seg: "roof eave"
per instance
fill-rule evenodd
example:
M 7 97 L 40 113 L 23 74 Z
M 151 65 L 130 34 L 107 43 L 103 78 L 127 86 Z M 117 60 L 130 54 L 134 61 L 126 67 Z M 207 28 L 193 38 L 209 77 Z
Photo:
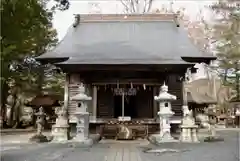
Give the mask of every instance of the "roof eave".
M 64 62 L 68 60 L 70 58 L 68 57 L 43 57 L 39 56 L 41 57 L 36 57 L 35 59 L 40 62 L 42 63 L 40 64 L 49 64 L 47 63 L 54 64 Z
M 192 57 L 188 56 L 183 56 L 181 57 L 184 61 L 188 62 L 197 63 L 203 63 L 210 64 L 210 62 L 217 59 L 217 57 L 215 56 L 203 56 L 195 57 L 197 56 Z

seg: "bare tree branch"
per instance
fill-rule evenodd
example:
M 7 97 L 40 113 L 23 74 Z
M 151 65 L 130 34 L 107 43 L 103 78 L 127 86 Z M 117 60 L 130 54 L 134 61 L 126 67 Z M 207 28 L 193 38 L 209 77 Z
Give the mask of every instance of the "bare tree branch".
M 145 13 L 150 11 L 152 7 L 152 4 L 154 0 L 120 0 L 122 4 L 124 7 L 124 11 L 127 13 Z
M 127 13 L 131 10 L 130 9 L 129 7 L 130 7 L 127 3 L 128 0 L 122 0 L 120 1 L 124 7 L 124 12 L 128 12 Z
M 152 4 L 154 0 L 144 0 L 144 9 L 143 13 L 148 12 L 149 12 L 152 7 Z
M 135 0 L 130 0 L 132 12 L 136 12 L 135 6 L 136 8 L 136 2 L 133 1 Z M 137 7 L 138 7 L 138 6 L 137 5 Z

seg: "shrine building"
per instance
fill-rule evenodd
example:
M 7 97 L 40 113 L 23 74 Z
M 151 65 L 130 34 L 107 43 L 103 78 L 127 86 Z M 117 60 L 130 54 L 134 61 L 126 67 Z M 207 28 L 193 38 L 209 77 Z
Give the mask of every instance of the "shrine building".
M 177 96 L 177 100 L 172 103 L 172 109 L 175 113 L 171 120 L 171 124 L 180 124 L 182 115 L 182 106 L 184 101 L 183 94 L 183 83 L 186 71 L 194 67 L 195 63 L 209 63 L 217 57 L 203 53 L 192 43 L 188 37 L 188 32 L 178 23 L 178 14 L 134 14 L 130 15 L 116 14 L 85 14 L 76 16 L 75 21 L 68 31 L 66 35 L 53 50 L 42 55 L 36 58 L 43 63 L 49 63 L 54 64 L 62 69 L 66 74 L 65 95 L 64 100 L 69 116 L 69 122 L 74 124 L 75 120 L 73 113 L 78 105 L 73 101 L 70 98 L 78 93 L 78 88 L 81 83 L 85 85 L 87 93 L 92 99 L 88 106 L 88 111 L 90 114 L 90 127 L 98 128 L 101 126 L 107 126 L 118 124 L 124 121 L 138 129 L 145 127 L 144 135 L 154 131 L 154 126 L 159 128 L 157 113 L 159 109 L 157 102 L 154 100 L 154 96 L 158 95 L 160 87 L 165 82 L 169 89 L 169 93 Z

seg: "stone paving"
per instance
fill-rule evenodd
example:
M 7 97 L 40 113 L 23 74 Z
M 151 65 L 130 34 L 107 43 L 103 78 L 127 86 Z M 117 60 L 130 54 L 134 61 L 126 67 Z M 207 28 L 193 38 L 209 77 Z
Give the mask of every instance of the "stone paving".
M 110 140 L 108 141 L 103 141 L 102 144 L 110 145 L 109 146 L 109 151 L 108 149 L 107 154 L 105 157 L 105 161 L 143 161 L 141 158 L 139 149 L 136 147 L 143 146 L 148 146 L 149 142 L 146 140 L 128 141 L 119 141 L 115 142 Z
M 195 144 L 165 143 L 158 146 L 150 145 L 147 140 L 125 141 L 103 140 L 98 144 L 97 144 L 92 147 L 79 147 L 77 148 L 60 144 L 45 143 L 41 144 L 1 144 L 1 161 L 69 161 L 160 161 L 158 160 L 165 161 L 239 161 L 239 153 L 240 155 L 239 146 L 240 142 L 239 135 L 240 137 L 239 131 L 229 131 L 225 130 L 218 133 L 226 140 L 223 142 L 205 143 Z M 147 148 L 160 149 L 164 149 L 169 148 L 174 149 L 183 150 L 183 152 L 177 153 L 159 153 L 155 154 L 149 153 L 144 153 L 143 150 Z

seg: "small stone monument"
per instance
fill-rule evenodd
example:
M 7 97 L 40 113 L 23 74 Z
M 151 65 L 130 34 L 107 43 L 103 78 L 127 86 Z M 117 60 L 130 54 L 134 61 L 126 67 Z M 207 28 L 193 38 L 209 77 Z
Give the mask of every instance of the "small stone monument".
M 46 113 L 44 111 L 43 107 L 40 107 L 39 110 L 40 111 L 35 114 L 37 117 L 36 121 L 37 127 L 37 133 L 29 139 L 31 140 L 29 141 L 36 142 L 47 142 L 48 140 L 46 136 L 42 134 L 42 130 L 43 132 L 46 117 Z
M 61 107 L 55 109 L 55 112 L 58 116 L 56 120 L 55 126 L 54 124 L 52 127 L 52 132 L 53 140 L 51 141 L 56 142 L 63 142 L 68 140 L 69 139 L 68 134 L 68 129 L 69 127 L 68 122 L 67 113 L 65 109 Z
M 198 119 L 200 122 L 201 126 L 207 129 L 208 129 L 207 135 L 204 139 L 204 142 L 209 142 L 224 141 L 224 139 L 217 135 L 216 134 L 215 124 L 210 122 L 208 114 L 206 114 L 207 113 L 208 113 L 206 109 L 205 113 L 205 114 L 197 114 L 196 119 Z
M 85 88 L 82 83 L 79 88 L 79 94 L 76 95 L 71 98 L 71 100 L 75 101 L 78 103 L 76 108 L 75 115 L 77 123 L 76 128 L 76 137 L 72 140 L 86 144 L 92 144 L 93 141 L 89 138 L 89 112 L 87 112 L 88 105 L 87 102 L 92 100 L 92 97 L 87 96 L 85 92 Z
M 183 142 L 187 142 L 198 143 L 197 130 L 198 126 L 195 123 L 195 121 L 192 115 L 192 111 L 187 110 L 186 109 L 185 114 L 182 120 L 181 129 L 180 141 Z
M 176 140 L 171 136 L 170 131 L 171 126 L 170 125 L 170 117 L 174 115 L 174 113 L 171 109 L 171 101 L 176 100 L 176 96 L 172 95 L 168 93 L 168 86 L 165 85 L 165 82 L 164 84 L 161 88 L 159 95 L 154 97 L 154 100 L 158 102 L 159 102 L 159 111 L 158 113 L 160 121 L 160 133 L 157 135 L 155 135 L 155 139 L 157 143 L 170 142 L 177 142 L 177 140 Z

